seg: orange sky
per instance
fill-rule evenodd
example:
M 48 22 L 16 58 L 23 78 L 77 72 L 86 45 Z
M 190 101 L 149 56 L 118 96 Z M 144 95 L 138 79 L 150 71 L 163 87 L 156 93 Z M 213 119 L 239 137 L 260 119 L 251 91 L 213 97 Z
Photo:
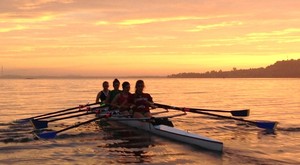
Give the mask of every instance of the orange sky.
M 239 69 L 266 66 L 279 60 L 294 59 L 300 59 L 300 0 L 294 0 L 175 0 L 58 0 L 0 0 L 0 63 L 4 68 L 5 74 L 41 75 L 71 75 L 106 76 L 155 75 L 166 75 L 181 72 L 203 72 L 211 70 L 230 70 L 234 67 Z

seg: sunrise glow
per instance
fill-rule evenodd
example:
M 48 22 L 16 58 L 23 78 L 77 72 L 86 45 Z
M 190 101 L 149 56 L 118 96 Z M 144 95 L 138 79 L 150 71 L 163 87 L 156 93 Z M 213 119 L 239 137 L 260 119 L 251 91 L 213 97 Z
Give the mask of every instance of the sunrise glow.
M 0 5 L 0 63 L 4 68 L 5 74 L 32 75 L 60 75 L 115 76 L 148 75 L 156 75 L 161 76 L 181 72 L 205 72 L 211 70 L 230 70 L 234 67 L 239 68 L 249 68 L 262 67 L 273 63 L 279 60 L 294 59 L 300 59 L 300 1 L 292 0 L 282 1 L 278 0 L 252 1 L 218 0 L 178 1 L 169 0 L 159 1 L 134 0 L 122 1 L 103 0 L 99 1 L 73 0 L 35 0 L 31 1 L 21 0 L 17 1 L 7 0 L 1 0 Z

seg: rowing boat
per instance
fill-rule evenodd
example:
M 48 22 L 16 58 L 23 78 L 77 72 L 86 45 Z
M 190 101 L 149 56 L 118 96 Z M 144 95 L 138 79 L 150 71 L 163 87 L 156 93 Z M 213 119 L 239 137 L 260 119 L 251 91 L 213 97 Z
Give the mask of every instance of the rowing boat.
M 245 120 L 245 119 L 226 116 L 205 112 L 204 111 L 220 112 L 225 113 L 230 113 L 234 116 L 249 116 L 249 110 L 234 110 L 230 111 L 222 110 L 214 110 L 194 108 L 184 108 L 161 104 L 155 103 L 156 106 L 160 108 L 165 109 L 167 111 L 155 113 L 157 114 L 161 113 L 168 112 L 168 109 L 176 110 L 184 113 L 171 116 L 158 117 L 148 118 L 131 118 L 119 115 L 119 114 L 112 111 L 108 111 L 108 106 L 104 105 L 101 105 L 97 107 L 90 107 L 90 105 L 95 105 L 99 103 L 94 103 L 92 104 L 88 104 L 84 106 L 81 106 L 44 114 L 25 119 L 21 119 L 21 121 L 27 121 L 29 120 L 36 129 L 43 129 L 48 127 L 48 122 L 52 122 L 65 119 L 73 118 L 86 115 L 92 115 L 96 114 L 96 118 L 85 121 L 68 127 L 57 131 L 50 131 L 34 133 L 36 134 L 34 135 L 40 139 L 52 139 L 56 137 L 58 133 L 62 133 L 63 132 L 97 120 L 104 119 L 111 121 L 116 121 L 123 124 L 143 130 L 147 131 L 154 134 L 174 140 L 201 147 L 209 150 L 218 151 L 222 152 L 223 148 L 223 143 L 217 140 L 213 139 L 200 135 L 175 128 L 173 124 L 169 119 L 170 118 L 182 115 L 186 115 L 186 112 L 190 112 L 205 115 L 219 117 L 217 118 L 229 119 L 246 122 L 257 127 L 269 130 L 273 130 L 276 128 L 277 122 L 267 121 L 259 121 Z M 60 116 L 64 116 L 70 114 L 74 114 L 79 112 L 80 114 L 69 116 L 51 119 L 51 118 Z M 51 120 L 43 120 L 49 118 Z M 152 113 L 153 117 L 156 114 Z M 84 111 L 87 113 L 82 113 Z
M 122 124 L 142 130 L 149 132 L 153 134 L 173 140 L 200 147 L 209 150 L 215 151 L 222 152 L 223 148 L 223 143 L 217 140 L 216 140 L 200 135 L 186 131 L 178 129 L 173 126 L 173 123 L 168 119 L 179 115 L 177 115 L 162 117 L 144 118 L 138 119 L 122 117 L 115 115 L 111 117 L 106 119 L 106 120 L 111 121 L 115 121 Z

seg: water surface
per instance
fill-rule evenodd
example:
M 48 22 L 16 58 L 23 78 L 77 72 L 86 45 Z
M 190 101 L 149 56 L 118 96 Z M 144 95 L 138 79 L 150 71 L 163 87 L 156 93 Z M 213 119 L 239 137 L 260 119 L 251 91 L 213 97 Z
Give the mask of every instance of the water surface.
M 228 110 L 249 108 L 251 113 L 247 120 L 264 120 L 279 121 L 278 128 L 274 133 L 267 131 L 235 121 L 214 118 L 197 114 L 190 114 L 172 119 L 174 125 L 178 128 L 216 139 L 224 143 L 224 152 L 220 154 L 155 136 L 148 133 L 119 125 L 104 126 L 99 127 L 95 122 L 63 133 L 53 140 L 36 140 L 32 134 L 33 129 L 28 123 L 20 124 L 13 121 L 40 114 L 94 102 L 97 93 L 101 88 L 102 81 L 110 79 L 0 79 L 0 164 L 100 164 L 136 163 L 153 164 L 224 164 L 300 164 L 300 79 L 170 79 L 162 78 L 152 79 L 145 79 L 146 87 L 145 91 L 151 94 L 155 102 L 178 106 Z M 86 116 L 73 119 L 54 122 L 50 124 L 49 129 L 58 130 L 74 124 L 79 121 L 86 121 L 94 116 Z M 132 93 L 136 79 L 119 79 L 123 81 L 129 81 L 132 85 Z M 176 114 L 176 111 L 171 111 L 170 114 Z M 154 112 L 162 111 L 158 109 Z

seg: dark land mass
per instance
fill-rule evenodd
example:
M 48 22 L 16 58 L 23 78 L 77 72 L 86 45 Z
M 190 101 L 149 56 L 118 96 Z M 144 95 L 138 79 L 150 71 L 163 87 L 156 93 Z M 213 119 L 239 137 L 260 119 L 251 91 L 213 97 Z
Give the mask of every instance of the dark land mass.
M 202 73 L 181 73 L 169 75 L 166 77 L 171 78 L 300 78 L 300 59 L 296 60 L 291 59 L 293 60 L 288 60 L 278 61 L 275 63 L 271 65 L 264 68 L 265 67 L 246 69 L 239 69 L 233 68 L 233 70 L 231 71 L 221 71 L 223 70 L 217 71 L 213 71 Z

